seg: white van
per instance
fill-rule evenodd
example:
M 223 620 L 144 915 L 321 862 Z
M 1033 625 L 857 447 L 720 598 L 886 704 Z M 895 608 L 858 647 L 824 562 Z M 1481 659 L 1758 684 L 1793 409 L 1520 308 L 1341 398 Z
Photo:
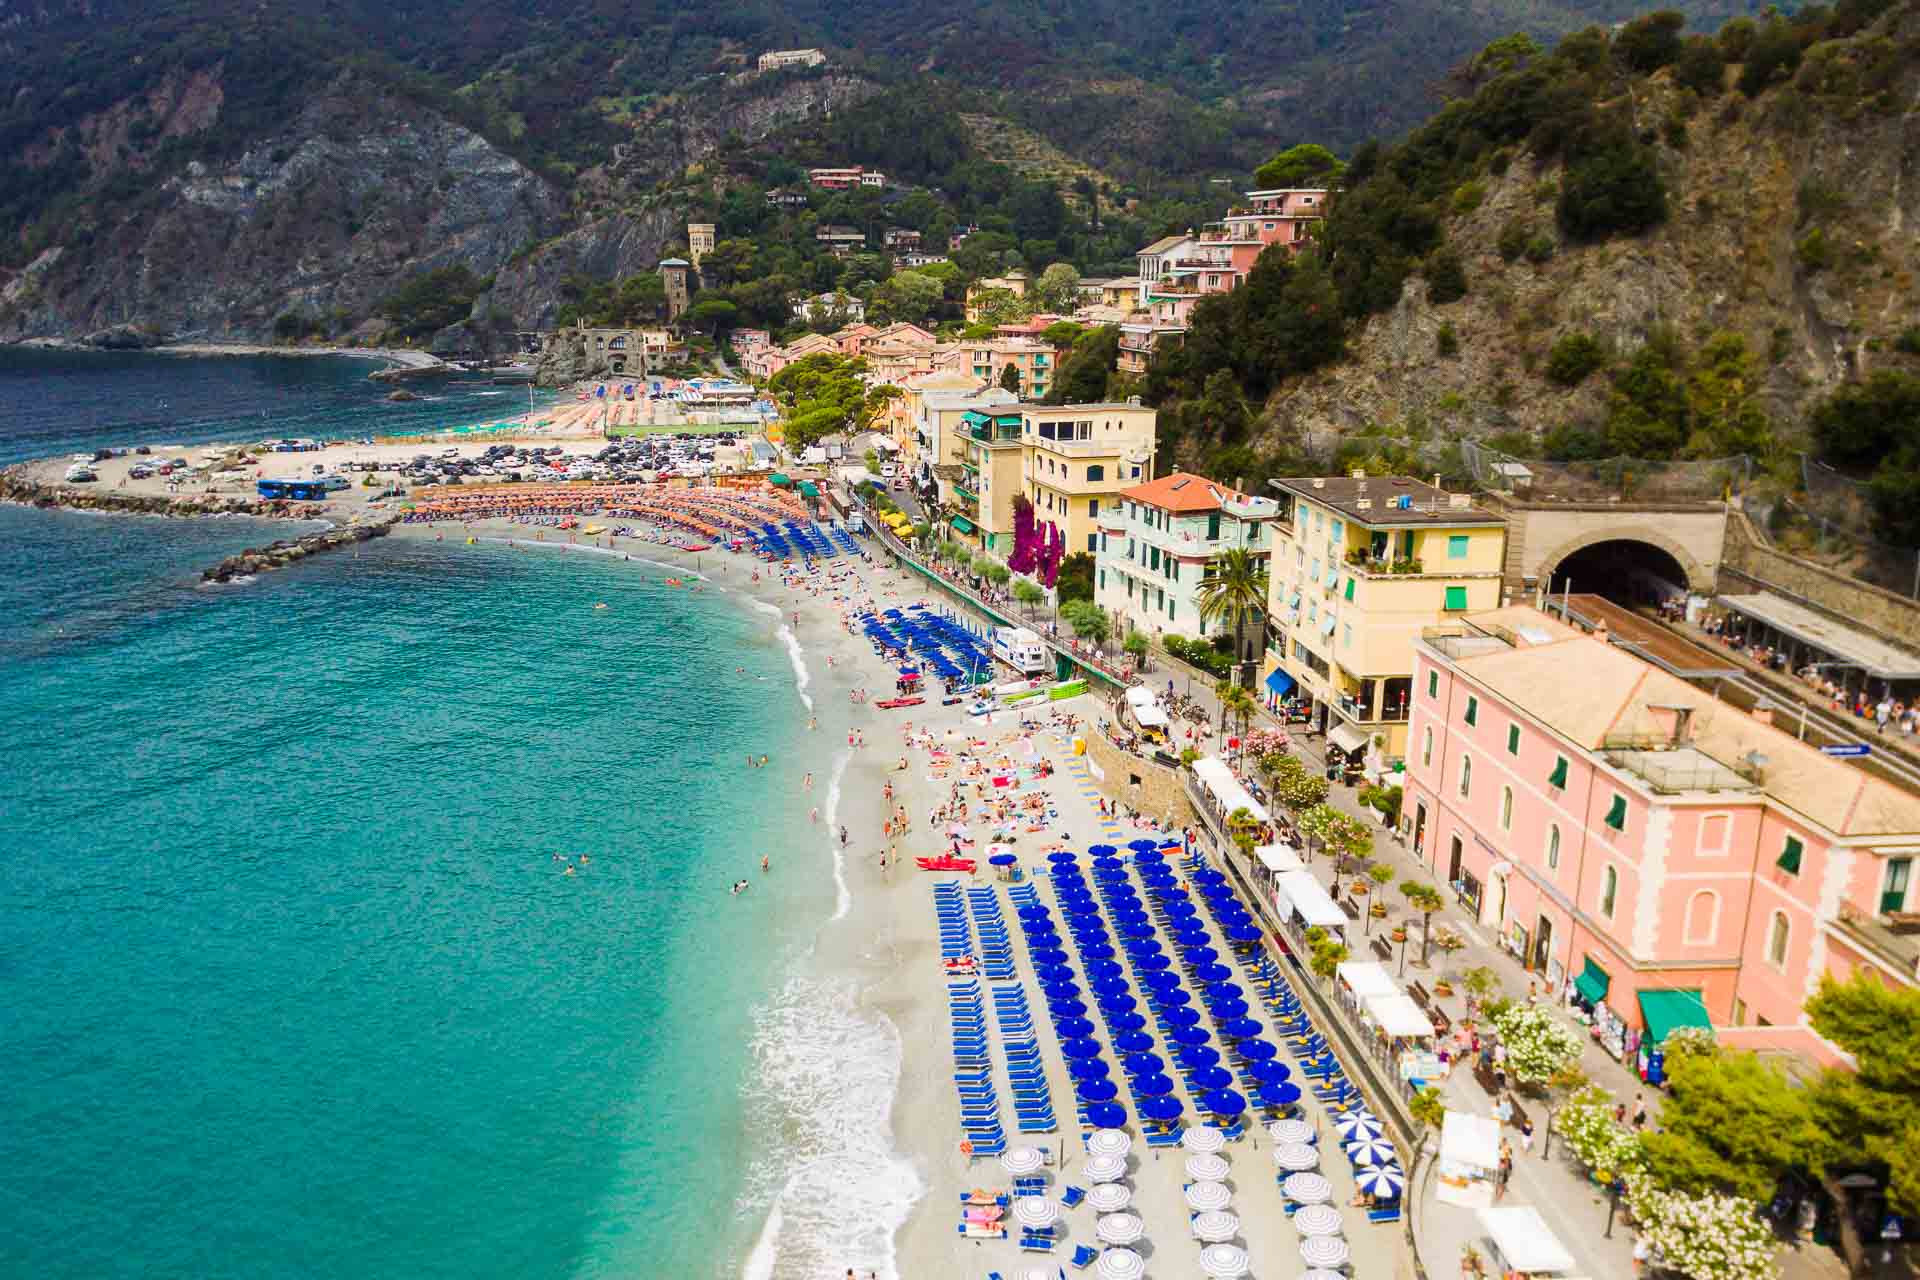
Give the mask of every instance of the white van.
M 1022 673 L 1030 676 L 1047 672 L 1051 666 L 1051 658 L 1046 645 L 1038 634 L 1026 628 L 1001 626 L 994 630 L 992 649 L 995 656 Z

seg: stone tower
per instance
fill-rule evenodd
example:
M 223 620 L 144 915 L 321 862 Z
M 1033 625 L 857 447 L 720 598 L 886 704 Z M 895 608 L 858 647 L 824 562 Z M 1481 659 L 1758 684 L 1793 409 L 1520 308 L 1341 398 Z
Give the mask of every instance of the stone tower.
M 689 223 L 686 228 L 689 247 L 689 256 L 696 272 L 701 268 L 703 257 L 714 249 L 716 228 L 715 224 L 703 223 Z
M 670 258 L 660 261 L 659 266 L 667 302 L 668 321 L 676 321 L 689 307 L 689 279 L 690 265 L 685 259 Z

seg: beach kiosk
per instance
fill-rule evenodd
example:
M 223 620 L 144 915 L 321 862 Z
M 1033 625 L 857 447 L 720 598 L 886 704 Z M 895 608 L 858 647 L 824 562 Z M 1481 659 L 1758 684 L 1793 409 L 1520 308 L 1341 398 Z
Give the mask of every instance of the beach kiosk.
M 1128 689 L 1125 695 L 1129 712 L 1144 736 L 1151 741 L 1164 744 L 1167 740 L 1170 723 L 1167 713 L 1158 705 L 1152 692 L 1146 688 L 1137 686 Z
M 1483 1235 L 1482 1248 L 1490 1264 L 1489 1274 L 1513 1280 L 1529 1280 L 1534 1277 L 1550 1277 L 1556 1280 L 1573 1280 L 1574 1259 L 1546 1224 L 1537 1210 L 1530 1206 L 1500 1206 L 1480 1209 L 1478 1216 Z
M 1303 868 L 1281 872 L 1274 877 L 1272 895 L 1275 908 L 1281 920 L 1302 933 L 1308 928 L 1319 927 L 1332 932 L 1342 930 L 1350 923 L 1349 918 L 1314 876 Z
M 1443 1117 L 1436 1196 L 1441 1202 L 1472 1209 L 1492 1208 L 1495 1175 L 1499 1162 L 1499 1125 L 1494 1119 L 1448 1110 Z

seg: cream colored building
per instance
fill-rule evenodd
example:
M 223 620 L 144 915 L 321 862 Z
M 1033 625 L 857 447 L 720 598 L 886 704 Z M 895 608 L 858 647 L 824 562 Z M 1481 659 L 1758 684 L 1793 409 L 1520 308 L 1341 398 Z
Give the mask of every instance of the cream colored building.
M 1413 645 L 1424 629 L 1500 605 L 1506 529 L 1504 521 L 1459 495 L 1404 477 L 1279 478 L 1269 482 L 1280 502 L 1269 571 L 1268 638 L 1264 693 L 1309 699 L 1313 723 L 1344 749 L 1365 746 L 1373 759 L 1404 756 L 1412 697 Z
M 1042 399 L 1051 387 L 1059 357 L 1058 350 L 1049 343 L 1029 337 L 996 337 L 991 339 L 964 341 L 958 345 L 962 354 L 961 367 L 974 376 L 999 386 L 1009 366 L 1015 370 L 1019 379 L 1018 393 L 1025 399 Z
M 716 240 L 716 224 L 704 223 L 688 223 L 687 228 L 689 256 L 696 271 L 700 268 L 704 256 L 713 251 Z
M 1066 554 L 1097 551 L 1100 518 L 1118 501 L 1120 492 L 1152 478 L 1156 442 L 1157 412 L 1134 399 L 1124 402 L 1055 406 L 1025 405 L 1023 415 L 1023 488 L 1038 522 L 1055 524 L 1064 536 Z
M 1171 634 L 1193 639 L 1210 639 L 1233 630 L 1231 623 L 1204 619 L 1200 609 L 1200 590 L 1214 560 L 1225 551 L 1244 548 L 1265 572 L 1272 544 L 1270 529 L 1281 508 L 1274 498 L 1251 496 L 1193 473 L 1175 472 L 1123 490 L 1098 516 L 1100 532 L 1096 561 L 1095 602 L 1121 621 L 1120 632 L 1135 628 L 1156 637 Z M 1262 646 L 1262 618 L 1256 611 L 1243 624 L 1241 662 L 1256 661 Z
M 826 55 L 817 47 L 791 50 L 768 51 L 758 56 L 757 69 L 763 72 L 790 66 L 817 66 L 826 63 Z
M 993 291 L 1006 291 L 1021 299 L 1026 296 L 1031 280 L 1026 272 L 1017 268 L 1003 277 L 981 277 L 968 286 L 965 299 L 965 317 L 968 324 L 980 323 L 979 307 L 983 295 Z

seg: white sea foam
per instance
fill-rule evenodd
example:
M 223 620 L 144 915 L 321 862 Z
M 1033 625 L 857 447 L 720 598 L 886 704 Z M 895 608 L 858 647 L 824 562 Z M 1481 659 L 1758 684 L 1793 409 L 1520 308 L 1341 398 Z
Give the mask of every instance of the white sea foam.
M 836 887 L 836 908 L 831 920 L 836 921 L 845 918 L 851 907 L 851 895 L 845 876 L 845 849 L 838 836 L 838 812 L 844 775 L 851 758 L 851 749 L 837 756 L 830 780 L 825 810 L 828 843 L 833 857 L 834 880 Z
M 883 1016 L 859 1008 L 852 978 L 830 980 L 794 973 L 758 1014 L 751 1087 L 746 1096 L 754 1131 L 768 1135 L 770 1143 L 751 1166 L 741 1208 L 768 1205 L 766 1221 L 743 1269 L 743 1280 L 841 1275 L 848 1267 L 898 1280 L 894 1239 L 925 1189 L 918 1169 L 892 1148 L 891 1111 L 899 1083 L 903 1050 L 897 1028 Z
M 796 691 L 810 714 L 814 711 L 814 703 L 811 697 L 806 691 L 810 683 L 810 674 L 804 659 L 804 651 L 791 627 L 784 624 L 779 629 L 779 634 L 786 645 L 796 678 Z

